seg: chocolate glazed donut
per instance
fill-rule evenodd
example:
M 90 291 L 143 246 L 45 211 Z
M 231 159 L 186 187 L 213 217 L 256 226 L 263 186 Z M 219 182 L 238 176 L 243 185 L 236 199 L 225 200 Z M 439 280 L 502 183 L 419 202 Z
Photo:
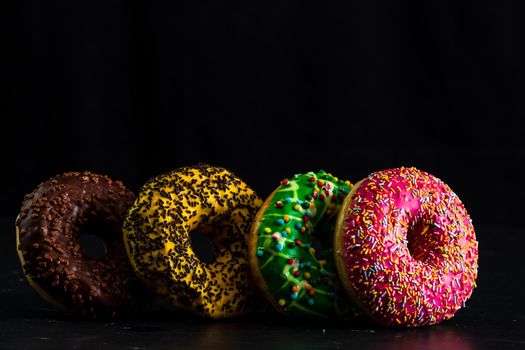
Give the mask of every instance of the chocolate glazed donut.
M 56 176 L 41 184 L 30 194 L 25 197 L 21 211 L 16 221 L 17 243 L 17 251 L 27 279 L 31 286 L 50 303 L 79 315 L 94 318 L 115 317 L 129 312 L 144 304 L 150 295 L 132 271 L 123 244 L 121 228 L 124 216 L 136 197 L 119 181 L 113 181 L 106 176 L 89 173 L 71 172 Z M 102 240 L 105 250 L 105 255 L 96 257 L 89 257 L 82 251 L 79 239 L 87 226 L 96 227 L 97 231 L 92 233 Z

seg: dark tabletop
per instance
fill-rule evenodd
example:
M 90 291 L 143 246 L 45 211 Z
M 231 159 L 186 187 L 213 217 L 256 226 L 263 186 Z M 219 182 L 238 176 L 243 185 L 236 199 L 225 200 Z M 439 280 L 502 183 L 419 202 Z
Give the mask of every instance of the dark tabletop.
M 62 348 L 81 349 L 114 348 L 125 349 L 220 349 L 224 348 L 309 349 L 327 348 L 362 349 L 432 349 L 445 350 L 486 348 L 491 349 L 525 349 L 525 313 L 523 288 L 525 279 L 525 267 L 523 260 L 524 229 L 497 227 L 475 227 L 480 245 L 480 264 L 478 287 L 467 304 L 454 318 L 439 325 L 414 329 L 391 329 L 379 327 L 370 322 L 352 323 L 318 323 L 265 313 L 259 313 L 248 318 L 229 321 L 210 321 L 193 318 L 157 301 L 141 314 L 129 319 L 109 322 L 78 320 L 62 313 L 47 304 L 39 296 L 25 281 L 15 250 L 14 218 L 0 220 L 0 259 L 2 271 L 0 279 L 0 349 L 23 349 Z

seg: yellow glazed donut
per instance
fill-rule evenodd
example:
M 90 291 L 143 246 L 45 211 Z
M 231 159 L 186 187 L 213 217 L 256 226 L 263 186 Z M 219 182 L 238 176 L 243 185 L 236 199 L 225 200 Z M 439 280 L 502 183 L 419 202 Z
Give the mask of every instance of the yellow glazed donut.
M 224 318 L 245 314 L 252 310 L 258 302 L 254 284 L 249 274 L 247 241 L 246 236 L 249 232 L 254 217 L 262 203 L 256 193 L 231 172 L 225 169 L 206 165 L 200 165 L 195 167 L 184 167 L 153 178 L 143 186 L 125 221 L 123 229 L 125 246 L 132 265 L 139 276 L 148 286 L 178 307 L 212 318 Z M 213 244 L 216 252 L 214 261 L 210 263 L 203 263 L 192 249 L 190 235 L 195 229 L 209 237 Z

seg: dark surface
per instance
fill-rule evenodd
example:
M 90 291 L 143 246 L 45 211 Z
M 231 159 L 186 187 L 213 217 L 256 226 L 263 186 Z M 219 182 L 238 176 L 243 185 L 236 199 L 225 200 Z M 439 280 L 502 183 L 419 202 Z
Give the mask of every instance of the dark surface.
M 108 322 L 100 321 L 87 321 L 71 318 L 48 305 L 32 290 L 23 277 L 15 249 L 14 218 L 0 220 L 0 246 L 2 273 L 0 279 L 0 349 L 78 348 L 167 349 L 227 349 L 231 348 L 298 349 L 338 348 L 353 349 L 419 349 L 456 350 L 485 348 L 490 349 L 525 349 L 525 312 L 522 287 L 525 274 L 523 263 L 522 247 L 525 242 L 521 231 L 497 227 L 477 227 L 477 234 L 480 245 L 480 270 L 478 285 L 467 305 L 452 319 L 439 325 L 415 329 L 389 329 L 376 326 L 370 322 L 354 323 L 315 323 L 262 312 L 245 319 L 226 321 L 211 321 L 193 318 L 177 311 L 160 302 L 156 302 L 141 314 L 131 319 Z

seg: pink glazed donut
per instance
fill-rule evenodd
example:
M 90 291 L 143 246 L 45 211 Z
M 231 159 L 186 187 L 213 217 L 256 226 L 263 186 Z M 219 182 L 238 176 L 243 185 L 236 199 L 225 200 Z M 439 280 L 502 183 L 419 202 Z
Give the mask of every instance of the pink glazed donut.
M 418 326 L 435 324 L 452 317 L 470 296 L 476 285 L 478 262 L 478 245 L 470 218 L 461 201 L 449 187 L 436 177 L 414 168 L 400 168 L 376 172 L 356 184 L 345 200 L 339 214 L 335 235 L 335 246 L 336 266 L 346 292 L 374 320 L 386 326 Z

